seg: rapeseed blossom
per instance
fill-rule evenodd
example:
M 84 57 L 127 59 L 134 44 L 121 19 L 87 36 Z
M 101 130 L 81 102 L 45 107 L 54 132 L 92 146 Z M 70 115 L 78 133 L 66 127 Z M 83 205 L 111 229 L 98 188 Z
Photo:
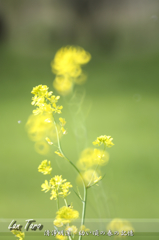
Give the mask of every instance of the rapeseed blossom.
M 36 143 L 35 144 L 34 146 L 36 151 L 40 154 L 44 155 L 48 154 L 50 150 L 50 146 L 48 145 L 51 145 L 56 142 L 57 142 L 57 135 L 53 114 L 51 113 L 61 113 L 62 106 L 56 106 L 57 101 L 61 97 L 52 95 L 52 92 L 48 92 L 48 87 L 45 85 L 40 85 L 34 88 L 33 87 L 32 93 L 36 95 L 32 98 L 32 105 L 34 105 L 38 107 L 34 112 L 28 119 L 27 123 L 26 124 L 26 129 L 28 133 L 29 138 Z M 63 130 L 59 124 L 57 124 L 58 135 L 59 139 L 62 136 Z
M 46 182 L 41 185 L 42 189 L 42 191 L 45 191 L 45 193 L 49 191 L 51 188 L 50 182 L 49 184 L 47 180 L 44 181 Z
M 62 179 L 62 174 L 61 176 L 57 175 L 55 177 L 51 178 L 49 182 L 46 180 L 44 181 L 46 182 L 41 185 L 42 189 L 42 191 L 49 192 L 47 191 L 51 190 L 51 195 L 50 199 L 52 200 L 52 199 L 56 200 L 58 196 L 59 197 L 63 197 L 63 198 L 67 197 L 70 193 L 69 189 L 73 187 L 72 186 L 70 182 L 65 182 L 67 181 L 66 179 Z M 50 170 L 50 166 L 45 165 L 45 163 L 47 164 L 46 160 L 44 160 L 40 166 L 39 170 L 44 173 L 47 174 L 49 174 Z
M 82 84 L 86 80 L 86 76 L 82 71 L 81 65 L 83 65 L 89 62 L 91 58 L 91 55 L 82 48 L 80 47 L 67 46 L 60 49 L 59 49 L 51 63 L 52 70 L 55 75 L 56 73 L 55 81 L 54 79 L 53 85 L 56 90 L 62 95 L 66 95 L 70 93 L 72 91 L 74 83 L 78 84 Z
M 56 113 L 60 114 L 63 107 L 64 106 L 57 106 L 56 104 L 58 101 L 60 97 L 61 96 L 56 96 L 51 94 L 53 93 L 52 91 L 48 92 L 48 87 L 45 85 L 39 85 L 35 87 L 34 87 L 31 93 L 35 95 L 32 99 L 32 105 L 37 106 L 37 109 L 35 110 L 33 110 L 33 114 L 38 115 L 44 113 L 49 113 L 47 114 Z
M 67 240 L 67 237 L 59 234 L 57 234 L 56 237 L 56 239 L 63 240 Z
M 97 171 L 93 169 L 88 169 L 90 170 L 87 170 L 83 172 L 81 172 L 81 174 L 85 183 L 86 187 L 89 187 L 96 184 L 97 186 L 97 184 L 102 178 L 102 176 L 100 176 L 100 171 L 97 172 Z M 80 184 L 82 184 L 82 181 L 80 176 L 77 177 L 77 182 Z
M 98 149 L 87 148 L 83 150 L 77 163 L 77 166 L 80 170 L 85 171 L 92 167 L 96 165 L 102 166 L 108 163 L 109 159 L 109 154 L 105 151 Z
M 51 173 L 52 170 L 50 161 L 45 160 L 43 161 L 42 161 L 38 168 L 38 171 L 44 174 L 44 175 L 48 174 L 52 174 Z
M 57 215 L 55 220 L 57 220 L 61 221 L 61 223 L 65 224 L 69 223 L 75 219 L 77 219 L 79 216 L 79 212 L 73 209 L 73 207 L 70 207 L 64 206 L 58 210 L 56 214 L 57 214 Z M 54 226 L 56 223 L 54 220 Z
M 126 231 L 127 232 L 132 230 L 133 232 L 134 230 L 134 229 L 129 221 L 118 218 L 113 219 L 109 224 L 108 224 L 106 228 L 108 229 L 106 230 L 110 230 L 114 232 L 114 231 L 118 231 L 120 234 L 122 231 Z M 122 235 L 117 236 L 119 237 Z
M 98 137 L 97 138 L 93 143 L 95 145 L 99 144 L 98 145 L 100 146 L 101 144 L 105 144 L 103 145 L 107 147 L 111 147 L 115 144 L 112 143 L 113 138 L 111 138 L 111 136 L 102 135 Z
M 67 226 L 65 229 L 65 231 L 68 231 L 74 234 L 77 234 L 78 229 L 76 229 L 78 228 L 74 225 L 70 226 Z
M 11 231 L 16 237 L 20 238 L 17 240 L 24 240 L 25 234 L 25 233 L 17 230 L 13 230 Z

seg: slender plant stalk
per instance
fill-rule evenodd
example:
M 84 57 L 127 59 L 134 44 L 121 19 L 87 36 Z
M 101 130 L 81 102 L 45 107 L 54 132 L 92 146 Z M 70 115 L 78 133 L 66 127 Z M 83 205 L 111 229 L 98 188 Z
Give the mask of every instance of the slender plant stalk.
M 57 205 L 57 210 L 59 210 L 59 198 L 57 193 L 57 201 L 56 199 Z
M 54 123 L 56 131 L 57 139 L 58 147 L 60 152 L 64 157 L 73 167 L 80 176 L 81 177 L 84 189 L 84 193 L 83 200 L 81 200 L 83 205 L 82 212 L 81 226 L 82 225 L 84 225 L 85 215 L 86 209 L 86 205 L 87 191 L 85 183 L 82 175 L 78 169 L 74 164 L 74 163 L 67 158 L 65 156 L 62 150 L 60 143 L 58 131 L 57 126 L 55 121 L 54 119 Z M 79 236 L 79 240 L 83 239 L 82 238 L 82 236 Z

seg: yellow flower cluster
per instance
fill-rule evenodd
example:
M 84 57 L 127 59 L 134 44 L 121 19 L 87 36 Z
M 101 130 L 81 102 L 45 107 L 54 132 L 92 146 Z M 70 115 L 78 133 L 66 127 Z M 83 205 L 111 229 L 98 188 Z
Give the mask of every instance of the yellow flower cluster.
M 26 124 L 26 129 L 31 140 L 35 142 L 35 149 L 39 154 L 46 155 L 50 150 L 50 146 L 48 145 L 53 145 L 53 143 L 57 141 L 56 129 L 55 127 L 54 118 L 52 114 L 56 113 L 60 114 L 63 107 L 62 106 L 58 106 L 56 105 L 60 97 L 61 96 L 56 96 L 51 94 L 54 92 L 48 91 L 48 87 L 45 85 L 39 85 L 35 87 L 34 87 L 31 93 L 35 95 L 32 99 L 32 103 L 31 104 L 36 106 L 38 108 L 35 110 L 33 110 L 33 113 L 29 118 Z M 57 125 L 57 126 L 59 137 L 61 137 L 61 133 L 66 134 L 66 129 L 65 131 L 64 126 L 66 122 L 63 118 L 60 118 L 60 125 Z
M 54 225 L 58 227 L 60 227 L 64 225 L 64 224 L 68 224 L 69 223 L 75 219 L 77 219 L 79 216 L 79 212 L 75 210 L 74 210 L 72 206 L 68 207 L 66 206 L 64 206 L 58 210 L 56 214 L 57 214 L 56 219 L 54 221 Z M 74 230 L 76 229 L 74 228 L 73 228 Z
M 112 220 L 107 226 L 107 230 L 110 230 L 114 232 L 115 231 L 121 232 L 124 231 L 129 231 L 133 230 L 134 232 L 134 229 L 129 221 L 118 218 L 116 218 Z M 120 237 L 119 235 L 118 237 Z
M 45 161 L 41 161 L 43 162 L 39 165 L 38 170 L 40 172 L 44 174 L 44 175 L 48 174 L 52 174 L 51 173 L 52 170 L 50 161 L 47 162 L 47 160 L 43 160 Z
M 109 154 L 105 151 L 99 149 L 85 148 L 87 149 L 83 150 L 77 163 L 77 166 L 80 170 L 85 171 L 92 167 L 96 165 L 102 166 L 108 163 L 109 158 Z
M 66 197 L 70 194 L 69 190 L 72 186 L 70 182 L 65 182 L 67 181 L 66 179 L 62 179 L 62 176 L 60 176 L 56 175 L 55 177 L 51 178 L 49 182 L 46 180 L 44 181 L 46 182 L 41 185 L 42 189 L 42 191 L 49 192 L 47 191 L 51 190 L 51 196 L 50 198 L 51 200 L 54 199 L 56 200 L 58 196 L 61 197 L 65 198 Z
M 56 96 L 51 94 L 53 93 L 52 91 L 48 92 L 48 87 L 45 85 L 39 85 L 35 87 L 34 87 L 31 93 L 35 95 L 36 96 L 32 97 L 32 103 L 30 104 L 37 106 L 37 109 L 35 110 L 33 110 L 33 114 L 37 115 L 45 112 L 49 114 L 54 113 L 52 112 L 60 114 L 63 107 L 64 106 L 57 106 L 56 104 L 58 101 L 60 97 L 61 96 Z
M 66 129 L 65 131 L 64 127 L 66 123 L 65 119 L 63 118 L 59 118 L 60 123 L 61 127 L 61 130 L 63 134 L 66 134 Z
M 24 240 L 25 234 L 25 233 L 17 230 L 13 230 L 11 231 L 17 238 L 18 236 L 18 240 Z
M 31 140 L 35 142 L 35 151 L 42 155 L 46 155 L 50 150 L 50 146 L 51 144 L 48 145 L 48 139 L 51 139 L 53 140 L 49 142 L 52 143 L 57 142 L 56 129 L 55 130 L 54 120 L 52 114 L 46 113 L 46 112 L 39 115 L 35 115 L 33 114 L 29 117 L 27 122 L 26 124 L 26 128 L 28 135 Z M 60 138 L 61 136 L 60 126 L 58 125 L 57 125 L 59 136 Z
M 98 170 L 97 172 L 96 168 L 104 165 L 108 163 L 109 159 L 109 154 L 105 151 L 99 149 L 85 148 L 87 149 L 83 150 L 77 163 L 77 167 L 83 172 L 81 173 L 85 182 L 86 186 L 88 186 L 96 184 L 100 181 L 102 177 L 100 175 L 99 177 L 100 171 Z M 80 184 L 81 180 L 81 179 L 78 175 L 77 180 Z
M 56 239 L 63 240 L 67 240 L 67 236 L 62 236 L 64 235 L 57 234 L 56 237 Z
M 81 65 L 83 65 L 89 62 L 91 58 L 91 55 L 82 48 L 80 47 L 67 46 L 60 49 L 58 51 L 55 56 L 53 61 L 51 63 L 52 70 L 55 75 L 56 73 L 55 81 L 54 79 L 53 85 L 56 90 L 62 95 L 66 95 L 70 93 L 73 89 L 74 83 L 78 84 L 82 84 L 86 80 L 86 76 L 82 71 Z
M 104 146 L 108 147 L 112 147 L 114 145 L 112 141 L 114 139 L 110 137 L 112 136 L 100 135 L 102 136 L 97 137 L 97 138 L 93 143 L 94 145 L 98 145 L 101 146 L 99 145 L 104 144 Z

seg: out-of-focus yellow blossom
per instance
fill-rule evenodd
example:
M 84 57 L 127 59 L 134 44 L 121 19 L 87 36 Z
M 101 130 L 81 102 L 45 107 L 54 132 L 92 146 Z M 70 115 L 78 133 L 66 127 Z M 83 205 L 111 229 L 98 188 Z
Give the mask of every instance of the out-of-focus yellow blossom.
M 58 210 L 56 214 L 57 214 L 56 219 L 60 219 L 63 224 L 65 224 L 69 223 L 75 219 L 77 219 L 79 216 L 79 212 L 73 209 L 73 207 L 68 207 L 64 206 Z
M 35 143 L 34 147 L 37 153 L 42 154 L 40 155 L 45 155 L 49 153 L 50 149 L 49 145 L 44 141 L 39 141 Z
M 63 240 L 67 240 L 67 237 L 62 235 L 57 234 L 56 237 L 56 239 Z
M 64 157 L 63 154 L 58 151 L 55 151 L 56 154 L 61 157 Z
M 73 83 L 69 78 L 68 76 L 56 76 L 56 77 L 53 83 L 53 87 L 57 90 L 58 93 L 64 96 L 69 94 L 72 91 L 73 87 Z
M 63 225 L 62 221 L 60 220 L 62 219 L 55 219 L 53 223 L 54 225 L 58 227 L 62 227 Z
M 112 232 L 116 231 L 120 232 L 125 231 L 129 231 L 133 230 L 134 232 L 134 230 L 130 222 L 129 221 L 117 218 L 113 219 L 107 226 L 106 229 L 109 230 L 114 231 Z M 120 236 L 119 234 L 118 238 Z
M 51 196 L 50 198 L 51 200 L 54 199 L 56 200 L 58 196 L 65 198 L 66 197 L 70 194 L 69 190 L 72 186 L 70 182 L 65 182 L 67 181 L 66 179 L 62 179 L 62 176 L 60 176 L 56 175 L 55 177 L 51 178 L 49 184 L 47 180 L 45 180 L 45 183 L 41 185 L 42 189 L 42 191 L 49 192 L 47 191 L 51 190 Z
M 61 129 L 61 130 L 64 135 L 67 133 L 65 129 L 64 128 L 63 126 Z
M 113 138 L 111 138 L 111 136 L 102 135 L 98 137 L 97 138 L 93 143 L 95 145 L 99 144 L 97 145 L 101 146 L 99 145 L 103 144 L 107 147 L 111 147 L 115 144 L 112 143 Z
M 25 234 L 26 233 L 16 230 L 11 230 L 11 231 L 15 236 L 19 238 L 19 240 L 24 240 Z
M 51 192 L 51 195 L 50 200 L 55 199 L 56 200 L 58 195 L 57 192 L 56 188 L 55 190 L 54 188 Z
M 45 138 L 49 145 L 53 145 L 53 141 L 52 143 L 51 140 L 47 137 Z
M 61 96 L 56 96 L 51 94 L 54 92 L 48 92 L 48 87 L 45 85 L 41 85 L 34 87 L 31 93 L 35 95 L 32 99 L 32 103 L 30 104 L 37 106 L 37 107 L 34 111 L 33 109 L 33 114 L 37 115 L 39 114 L 46 113 L 50 114 L 54 112 L 60 114 L 63 107 L 64 106 L 57 106 L 56 104 L 60 97 Z
M 66 122 L 64 118 L 59 118 L 60 123 L 61 127 L 61 130 L 64 135 L 67 133 L 63 126 L 67 123 Z
M 65 119 L 63 118 L 59 118 L 59 119 L 61 126 L 64 126 L 66 123 Z
M 38 141 L 43 140 L 47 137 L 47 133 L 49 137 L 50 136 L 49 133 L 55 129 L 55 126 L 54 126 L 52 114 L 51 114 L 46 113 L 39 116 L 34 115 L 30 115 L 26 124 L 26 129 L 31 140 L 34 141 Z
M 67 226 L 65 229 L 65 231 L 68 231 L 74 234 L 77 234 L 78 230 L 76 226 L 72 225 L 73 226 Z
M 50 161 L 44 160 L 43 160 L 39 166 L 38 169 L 38 171 L 44 174 L 44 175 L 48 174 L 52 174 L 51 173 L 52 170 Z
M 68 46 L 58 50 L 53 61 L 51 63 L 53 73 L 57 74 L 58 75 L 68 75 L 72 77 L 78 77 L 81 73 L 82 70 L 81 69 L 80 65 L 86 64 L 86 63 L 90 61 L 91 57 L 91 55 L 82 48 L 78 47 Z
M 98 172 L 92 169 L 90 169 L 86 171 L 80 174 L 82 174 L 82 175 L 86 186 L 90 186 L 96 184 L 100 181 L 102 177 L 98 175 L 100 174 L 96 173 Z M 77 177 L 77 182 L 80 184 L 82 184 L 82 181 L 80 176 Z
M 89 231 L 91 230 L 87 228 L 86 229 L 85 225 L 81 225 L 79 230 L 82 231 L 86 231 L 84 232 Z
M 45 193 L 49 191 L 51 188 L 51 187 L 47 180 L 45 180 L 45 184 L 44 182 L 41 186 L 42 187 L 42 191 L 45 191 Z
M 37 142 L 35 145 L 35 150 L 40 154 L 44 155 L 48 153 L 50 149 L 50 147 L 46 142 L 46 137 L 48 141 L 49 138 L 50 140 L 50 145 L 52 141 L 53 143 L 57 142 L 57 138 L 56 129 L 54 124 L 54 120 L 52 114 L 44 113 L 40 115 L 35 115 L 33 114 L 29 117 L 27 122 L 26 124 L 26 128 L 29 137 L 32 141 Z M 61 130 L 61 126 L 58 124 L 57 123 L 57 128 L 59 137 L 60 139 L 62 135 Z
M 56 73 L 56 77 L 53 83 L 54 88 L 62 95 L 66 95 L 70 93 L 72 91 L 74 83 L 78 84 L 82 84 L 86 79 L 86 76 L 82 71 L 81 65 L 85 64 L 90 61 L 91 57 L 91 55 L 82 48 L 78 47 L 68 46 L 58 50 L 53 61 L 51 63 L 52 70 L 55 75 Z
M 107 163 L 109 159 L 109 154 L 105 151 L 98 149 L 85 148 L 87 149 L 83 150 L 77 163 L 77 166 L 80 170 L 85 171 L 92 167 L 93 166 L 97 165 L 102 166 L 106 164 L 107 164 Z

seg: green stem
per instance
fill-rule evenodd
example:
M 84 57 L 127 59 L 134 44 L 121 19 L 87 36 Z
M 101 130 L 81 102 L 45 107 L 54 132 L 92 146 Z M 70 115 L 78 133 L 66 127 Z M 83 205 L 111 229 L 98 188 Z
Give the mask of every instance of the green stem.
M 57 126 L 55 120 L 54 122 L 56 131 L 57 139 L 58 146 L 59 150 L 64 157 L 73 167 L 80 176 L 82 180 L 83 185 L 85 188 L 85 185 L 83 177 L 81 173 L 78 169 L 74 164 L 74 163 L 67 158 L 64 154 L 61 147 L 59 137 Z
M 67 201 L 64 197 L 64 201 L 67 208 L 68 206 Z
M 84 189 L 84 192 L 83 201 L 81 200 L 83 204 L 82 213 L 81 225 L 85 225 L 84 224 L 85 217 L 86 205 L 87 191 L 85 183 L 83 177 L 81 173 L 78 169 L 74 164 L 75 163 L 71 162 L 68 158 L 67 159 L 63 152 L 60 144 L 59 136 L 57 126 L 55 121 L 54 119 L 55 130 L 56 128 L 57 142 L 59 150 L 64 157 L 73 167 L 80 176 L 81 177 Z M 82 238 L 82 236 L 79 236 L 79 240 L 83 239 Z
M 59 210 L 59 198 L 57 194 L 57 201 L 56 199 L 57 203 L 57 210 Z
M 84 195 L 83 204 L 82 213 L 81 226 L 84 225 L 85 217 L 86 207 L 87 193 L 87 189 L 88 188 L 84 187 Z M 82 235 L 80 235 L 79 238 L 79 240 L 82 240 Z

